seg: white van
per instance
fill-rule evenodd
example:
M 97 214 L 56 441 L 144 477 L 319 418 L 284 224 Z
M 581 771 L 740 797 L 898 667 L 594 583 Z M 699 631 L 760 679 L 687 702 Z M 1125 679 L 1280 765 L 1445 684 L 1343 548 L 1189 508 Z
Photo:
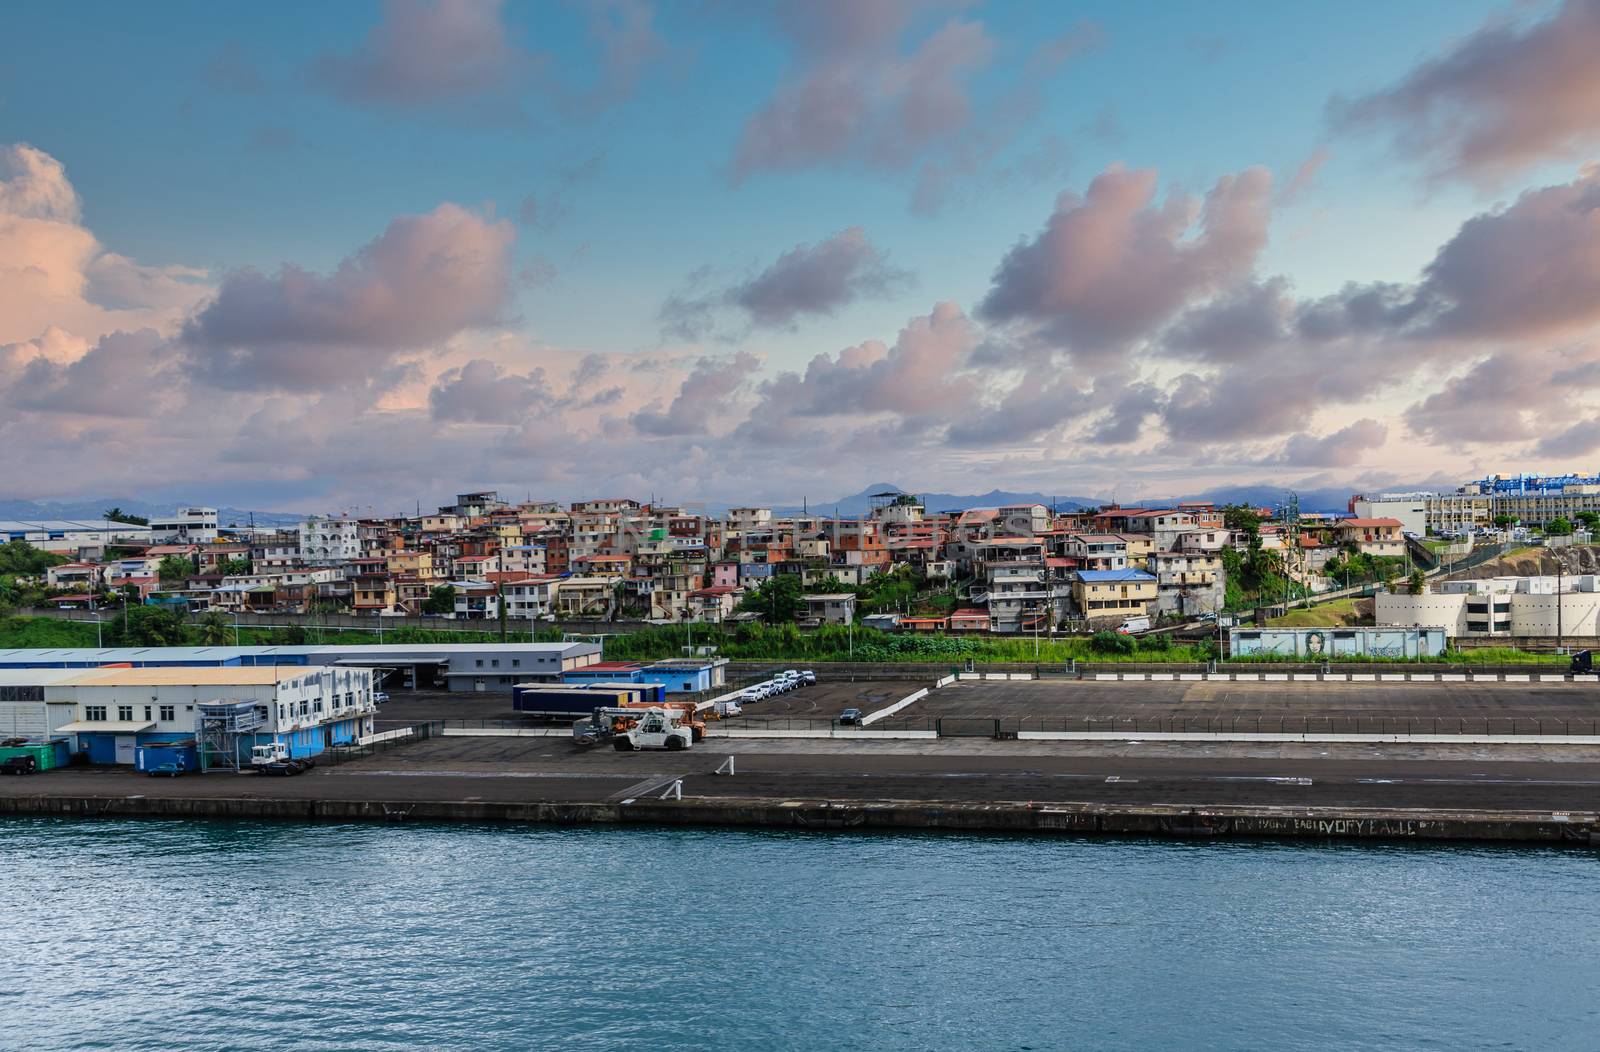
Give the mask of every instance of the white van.
M 1147 631 L 1152 627 L 1151 619 L 1147 616 L 1139 616 L 1125 619 L 1116 630 L 1120 633 L 1125 634 Z

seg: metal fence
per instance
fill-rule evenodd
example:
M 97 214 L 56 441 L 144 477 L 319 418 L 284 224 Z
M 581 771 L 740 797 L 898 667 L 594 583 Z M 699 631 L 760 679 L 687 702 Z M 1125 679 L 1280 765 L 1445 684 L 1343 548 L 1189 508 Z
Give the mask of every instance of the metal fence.
M 1041 732 L 1117 733 L 1133 736 L 1152 733 L 1207 733 L 1297 735 L 1357 734 L 1388 735 L 1515 736 L 1539 735 L 1600 736 L 1600 718 L 1477 716 L 1403 716 L 1379 714 L 1331 716 L 1250 716 L 1197 715 L 1117 717 L 1020 717 L 987 721 L 998 737 L 1022 731 Z M 948 728 L 950 719 L 941 720 Z
M 438 724 L 425 722 L 380 732 L 376 739 L 370 739 L 364 743 L 328 747 L 315 758 L 319 765 L 335 766 L 387 752 L 433 737 Z
M 1050 717 L 959 717 L 885 718 L 864 728 L 838 724 L 836 720 L 793 718 L 746 718 L 708 727 L 709 734 L 717 737 L 719 725 L 734 729 L 786 731 L 931 731 L 941 738 L 968 738 L 1013 739 L 1023 732 L 1100 733 L 1134 736 L 1161 733 L 1308 735 L 1351 734 L 1375 735 L 1520 736 L 1600 736 L 1600 718 L 1464 716 L 1436 717 L 1378 715 L 1337 716 L 1227 716 L 1223 715 Z

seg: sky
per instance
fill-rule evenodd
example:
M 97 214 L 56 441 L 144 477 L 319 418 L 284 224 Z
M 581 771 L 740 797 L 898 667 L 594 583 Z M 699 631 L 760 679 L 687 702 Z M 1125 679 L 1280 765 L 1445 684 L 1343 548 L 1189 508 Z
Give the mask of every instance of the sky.
M 118 496 L 282 510 L 401 510 L 487 487 L 513 498 L 650 497 L 688 503 L 827 501 L 880 482 L 928 492 L 1030 491 L 1137 501 L 1239 484 L 1360 491 L 1454 485 L 1490 472 L 1595 470 L 1600 438 L 1600 0 L 1229 5 L 848 0 L 787 4 L 709 0 L 420 0 L 270 5 L 15 2 L 0 6 L 0 37 L 13 42 L 0 81 L 0 500 Z

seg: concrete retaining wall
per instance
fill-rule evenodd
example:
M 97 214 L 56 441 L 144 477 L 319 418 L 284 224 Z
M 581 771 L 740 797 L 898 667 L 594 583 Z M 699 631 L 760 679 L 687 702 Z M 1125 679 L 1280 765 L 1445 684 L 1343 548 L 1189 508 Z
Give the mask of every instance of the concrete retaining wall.
M 151 797 L 82 797 L 37 795 L 0 798 L 0 814 L 42 814 L 66 817 L 164 817 L 194 819 L 287 819 L 309 821 L 462 822 L 530 822 L 556 824 L 626 824 L 766 827 L 823 831 L 908 829 L 1050 834 L 1165 836 L 1189 838 L 1239 837 L 1512 841 L 1595 846 L 1597 816 L 1593 812 L 1561 813 L 1386 811 L 1364 809 L 1124 807 L 1105 805 L 1036 806 L 1030 803 L 955 804 L 718 798 L 591 803 L 395 802 L 360 800 L 192 799 Z
M 926 687 L 917 691 L 895 703 L 874 712 L 862 718 L 861 724 L 865 726 L 898 712 L 930 694 Z

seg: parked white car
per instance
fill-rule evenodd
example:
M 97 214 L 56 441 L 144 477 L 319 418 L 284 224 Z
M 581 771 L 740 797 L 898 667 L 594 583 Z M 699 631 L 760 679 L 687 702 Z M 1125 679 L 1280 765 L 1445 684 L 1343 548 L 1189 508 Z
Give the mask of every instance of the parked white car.
M 799 673 L 803 685 L 815 685 L 817 682 L 817 677 L 813 670 L 806 670 Z

